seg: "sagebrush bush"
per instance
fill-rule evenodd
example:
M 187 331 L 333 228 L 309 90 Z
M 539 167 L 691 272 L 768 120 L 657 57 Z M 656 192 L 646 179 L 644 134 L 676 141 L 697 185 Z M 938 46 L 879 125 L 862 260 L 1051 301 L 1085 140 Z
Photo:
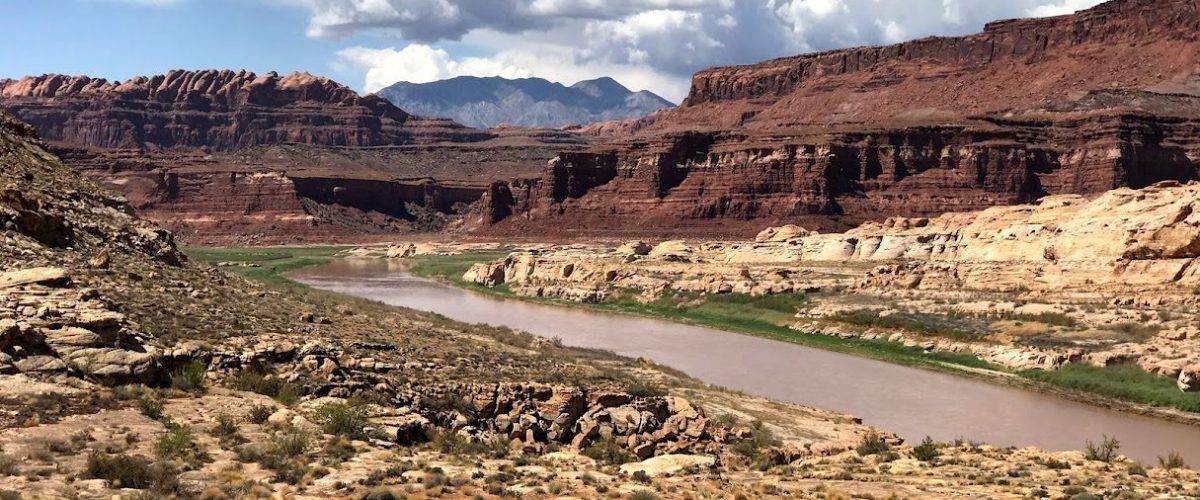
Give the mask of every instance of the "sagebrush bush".
M 926 436 L 922 442 L 912 450 L 914 458 L 923 462 L 929 462 L 935 460 L 941 453 L 938 446 L 931 437 Z
M 345 436 L 355 440 L 364 437 L 364 429 L 368 423 L 366 417 L 367 407 L 365 403 L 355 400 L 328 403 L 315 410 L 314 419 L 326 433 Z
M 860 456 L 879 455 L 885 454 L 891 451 L 890 445 L 875 431 L 870 431 L 863 439 L 863 441 L 856 447 L 856 451 Z
M 150 461 L 143 457 L 123 454 L 108 456 L 92 453 L 88 458 L 83 473 L 84 477 L 91 479 L 101 479 L 117 485 L 123 488 L 140 489 L 148 488 L 151 484 L 150 467 Z
M 1118 450 L 1120 449 L 1120 442 L 1115 438 L 1104 435 L 1100 443 L 1094 443 L 1089 440 L 1086 444 L 1085 457 L 1089 460 L 1107 462 L 1111 463 L 1116 459 Z
M 1158 456 L 1159 467 L 1167 470 L 1179 469 L 1187 467 L 1182 456 L 1178 451 L 1170 451 L 1166 457 Z
M 608 437 L 596 441 L 582 451 L 584 455 L 602 464 L 615 465 L 621 465 L 633 461 L 633 456 L 612 437 Z
M 256 404 L 249 409 L 247 416 L 247 421 L 256 424 L 261 424 L 266 423 L 270 416 L 275 413 L 275 408 L 268 405 L 260 404 Z
M 173 388 L 188 392 L 194 392 L 198 393 L 205 391 L 205 375 L 207 371 L 207 365 L 202 361 L 198 360 L 194 360 L 182 368 L 171 375 L 171 384 Z
M 151 419 L 158 420 L 162 418 L 164 413 L 165 407 L 162 401 L 154 397 L 148 395 L 138 399 L 138 408 L 141 413 Z

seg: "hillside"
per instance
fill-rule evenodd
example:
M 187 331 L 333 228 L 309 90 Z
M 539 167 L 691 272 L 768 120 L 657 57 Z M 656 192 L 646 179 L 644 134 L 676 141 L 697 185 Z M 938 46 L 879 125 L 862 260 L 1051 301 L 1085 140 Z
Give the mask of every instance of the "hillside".
M 399 82 L 376 93 L 398 106 L 418 115 L 448 118 L 472 127 L 489 128 L 504 125 L 527 127 L 553 128 L 643 117 L 661 109 L 673 107 L 672 103 L 648 91 L 633 92 L 611 78 L 582 81 L 569 87 L 539 78 L 511 79 L 496 77 L 458 77 L 450 79 L 422 84 Z

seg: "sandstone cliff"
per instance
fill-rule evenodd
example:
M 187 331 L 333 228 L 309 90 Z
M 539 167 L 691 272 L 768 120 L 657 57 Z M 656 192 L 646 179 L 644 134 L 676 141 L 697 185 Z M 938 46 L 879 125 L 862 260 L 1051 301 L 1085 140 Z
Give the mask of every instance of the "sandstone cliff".
M 809 298 L 812 306 L 799 310 L 793 328 L 807 332 L 898 341 L 938 350 L 970 353 L 990 362 L 1018 369 L 1054 369 L 1070 361 L 1103 365 L 1134 362 L 1149 372 L 1177 379 L 1181 388 L 1200 391 L 1200 336 L 1195 312 L 1200 276 L 1200 183 L 1181 184 L 1166 182 L 1139 190 L 1117 189 L 1092 198 L 1075 195 L 1049 196 L 1035 204 L 995 207 L 978 212 L 946 214 L 932 219 L 889 218 L 840 233 L 814 233 L 798 227 L 768 228 L 753 242 L 702 242 L 668 241 L 655 245 L 633 242 L 616 249 L 577 247 L 515 253 L 501 261 L 476 265 L 462 278 L 487 286 L 503 284 L 519 294 L 591 302 L 632 298 L 652 302 L 676 294 L 712 295 L 733 294 L 760 295 L 826 292 Z M 869 319 L 879 315 L 892 316 L 900 320 Z
M 1196 59 L 1200 11 L 1194 1 L 1117 0 L 1070 16 L 992 23 L 980 35 L 919 40 L 891 46 L 850 49 L 698 72 L 686 103 L 643 120 L 592 128 L 611 141 L 586 152 L 562 156 L 538 178 L 494 187 L 483 200 L 474 221 L 483 233 L 526 233 L 570 227 L 584 233 L 713 235 L 745 238 L 770 225 L 797 223 L 806 227 L 839 230 L 892 216 L 920 217 L 1032 201 L 1047 195 L 1072 194 L 1094 195 L 1118 187 L 1142 187 L 1164 180 L 1188 181 L 1198 179 L 1198 111 Z
M 203 148 L 220 151 L 259 145 L 292 142 L 322 145 L 367 146 L 442 141 L 477 141 L 495 137 L 487 132 L 468 129 L 449 121 L 414 117 L 377 96 L 362 96 L 335 82 L 303 73 L 280 76 L 274 72 L 261 75 L 243 71 L 173 71 L 162 75 L 132 78 L 121 83 L 81 76 L 46 75 L 15 80 L 0 80 L 0 104 L 16 117 L 34 126 L 43 138 L 83 146 L 111 148 Z

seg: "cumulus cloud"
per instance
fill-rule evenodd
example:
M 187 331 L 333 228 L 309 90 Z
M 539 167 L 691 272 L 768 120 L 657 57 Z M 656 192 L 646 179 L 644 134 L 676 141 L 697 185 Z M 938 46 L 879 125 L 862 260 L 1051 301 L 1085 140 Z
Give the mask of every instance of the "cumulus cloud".
M 533 76 L 532 70 L 505 62 L 506 57 L 486 58 L 465 58 L 455 61 L 445 50 L 422 44 L 411 44 L 399 50 L 394 48 L 374 49 L 362 47 L 347 48 L 338 53 L 339 58 L 346 63 L 365 71 L 365 92 L 374 92 L 400 81 L 422 83 L 460 76 L 499 76 L 509 78 L 523 78 Z
M 958 35 L 977 31 L 987 22 L 1004 18 L 1057 15 L 1094 6 L 1103 0 L 540 0 L 286 0 L 310 10 L 309 36 L 339 38 L 370 32 L 396 38 L 403 49 L 355 48 L 341 51 L 341 61 L 366 71 L 368 90 L 391 83 L 386 81 L 401 74 L 454 76 L 459 74 L 534 75 L 571 84 L 569 76 L 605 69 L 617 72 L 609 75 L 628 84 L 631 77 L 660 86 L 649 88 L 673 100 L 684 95 L 691 73 L 713 65 L 743 64 L 786 55 L 851 46 L 892 43 L 928 35 Z M 458 58 L 438 47 L 439 43 L 453 40 L 486 55 Z

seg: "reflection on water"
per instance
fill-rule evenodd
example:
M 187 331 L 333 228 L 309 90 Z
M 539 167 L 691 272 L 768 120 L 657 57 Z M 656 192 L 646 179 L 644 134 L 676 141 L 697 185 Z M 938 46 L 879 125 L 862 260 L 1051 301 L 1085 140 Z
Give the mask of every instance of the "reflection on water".
M 844 412 L 863 418 L 866 423 L 898 434 L 911 442 L 927 435 L 943 441 L 961 438 L 1005 446 L 1035 446 L 1052 450 L 1082 449 L 1087 440 L 1099 440 L 1102 434 L 1119 438 L 1123 454 L 1147 462 L 1176 449 L 1191 463 L 1200 463 L 1200 428 L 1106 410 L 1052 397 L 980 381 L 781 342 L 672 322 L 498 298 L 462 290 L 408 275 L 399 263 L 382 260 L 345 260 L 295 273 L 291 276 L 312 286 L 415 309 L 436 312 L 456 320 L 510 327 L 546 337 L 560 337 L 567 345 L 610 350 L 625 356 L 647 358 L 683 371 L 709 383 L 775 399 Z

